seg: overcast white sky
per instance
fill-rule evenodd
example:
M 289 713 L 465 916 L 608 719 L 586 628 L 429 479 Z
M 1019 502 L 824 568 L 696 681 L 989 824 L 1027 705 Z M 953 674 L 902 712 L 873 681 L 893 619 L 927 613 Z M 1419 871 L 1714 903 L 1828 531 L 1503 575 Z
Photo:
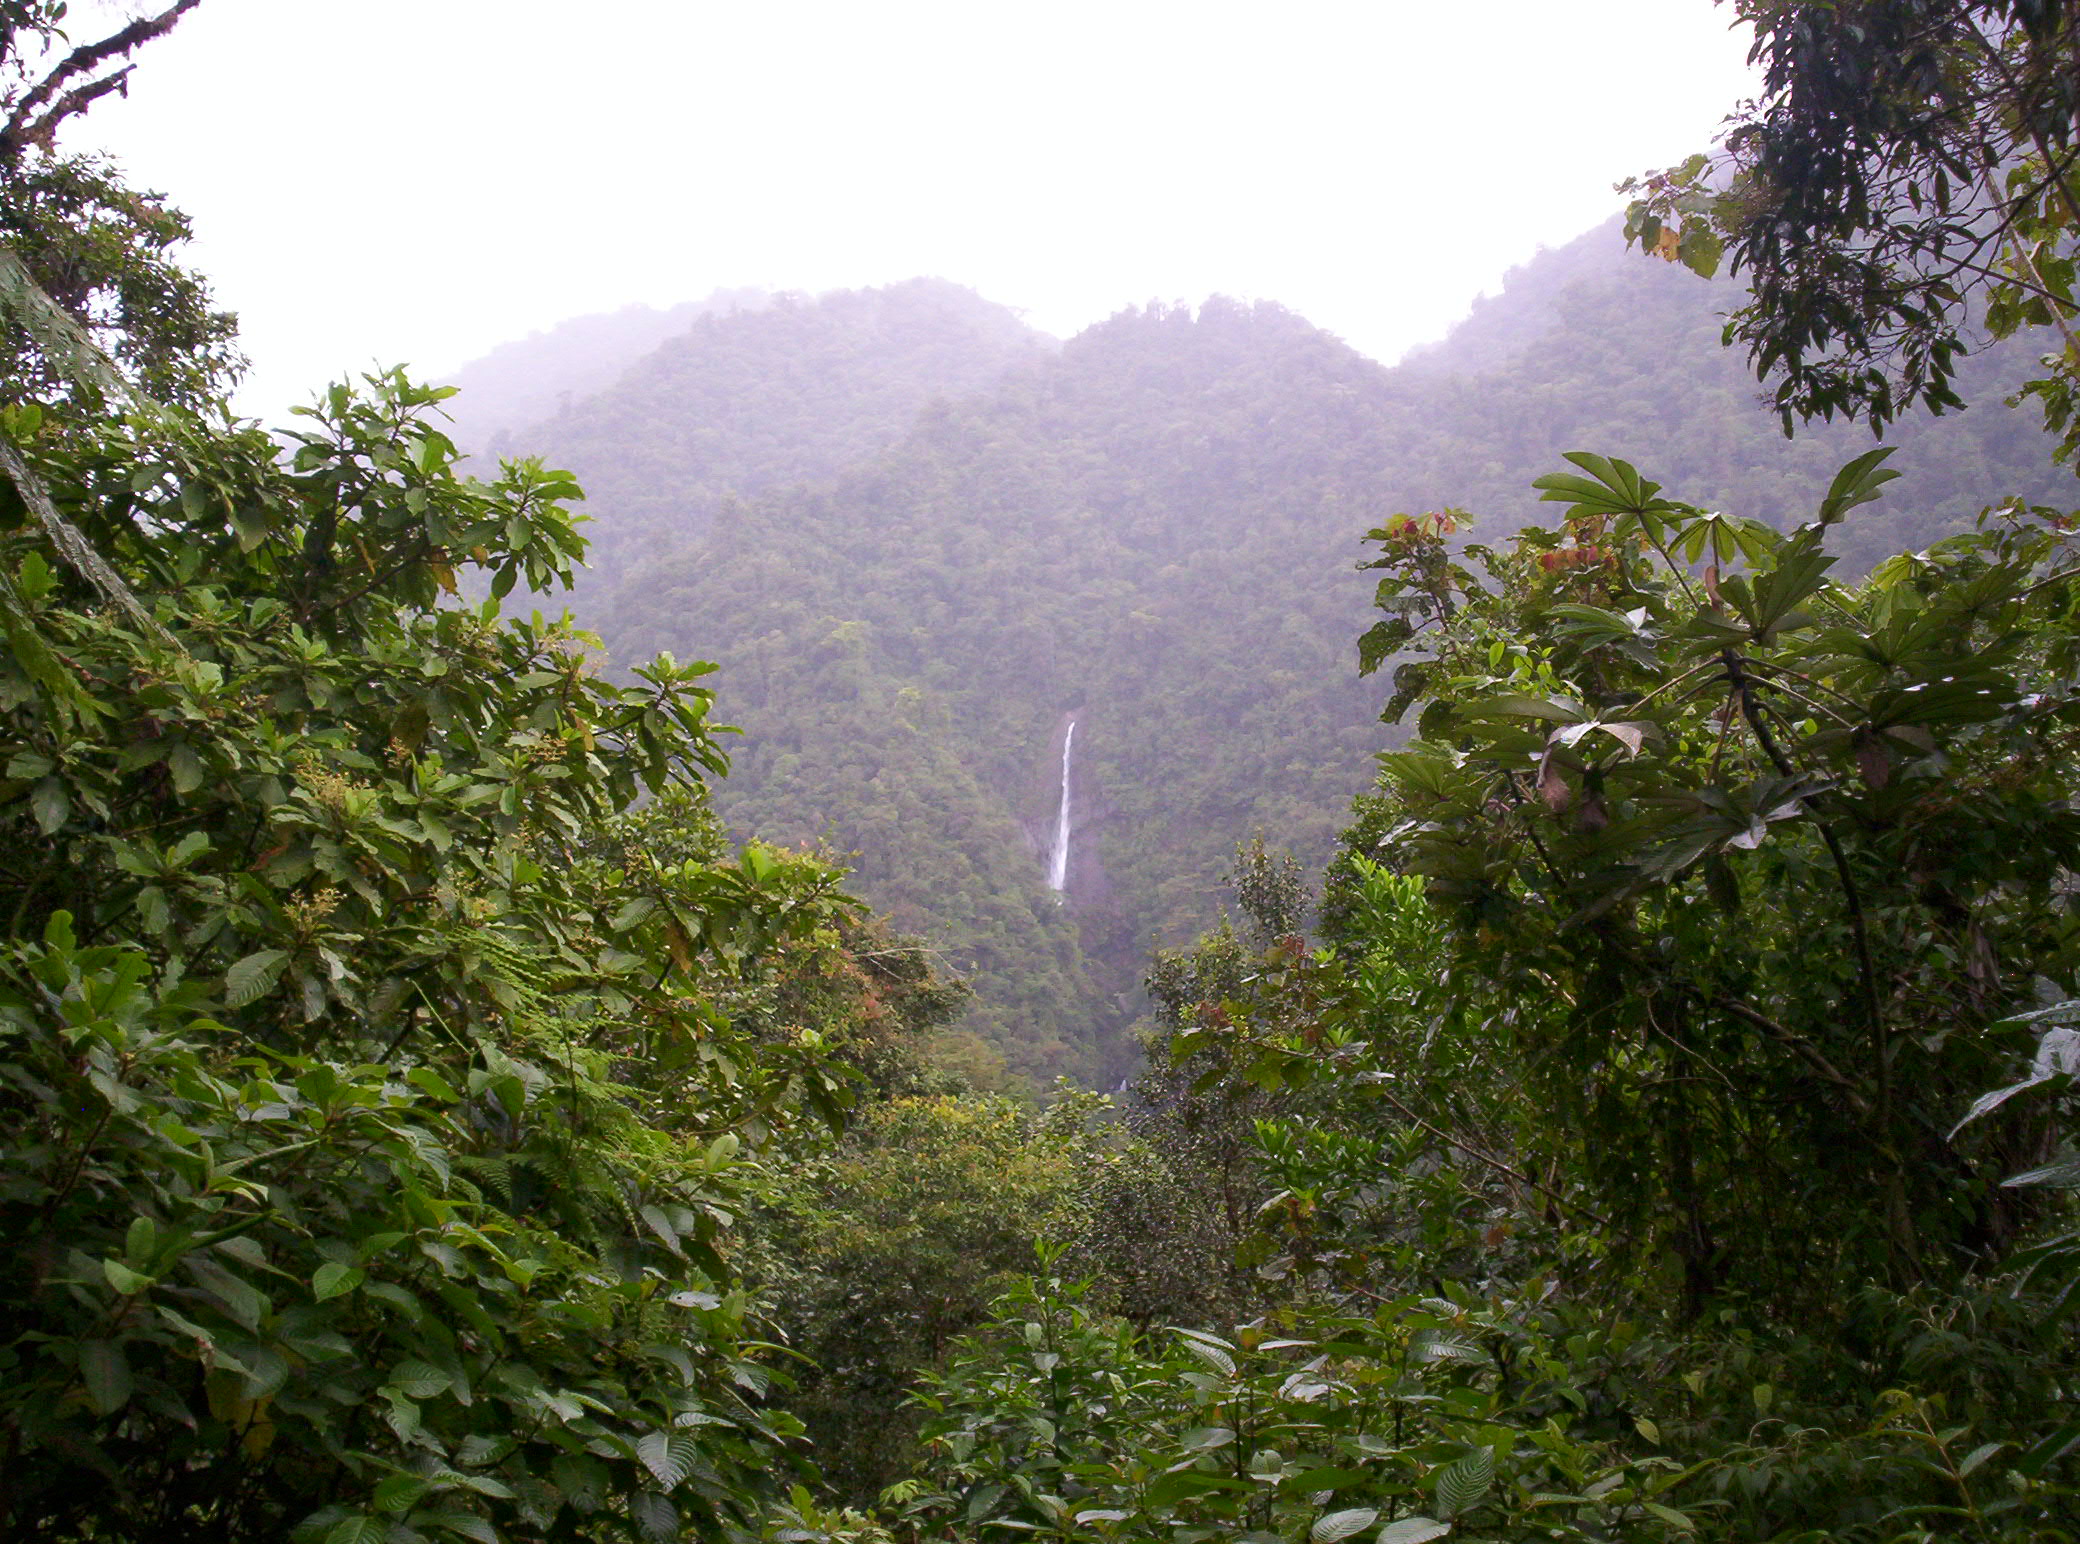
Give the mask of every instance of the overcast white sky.
M 195 260 L 241 317 L 255 372 L 243 405 L 268 414 L 349 370 L 402 361 L 431 376 L 558 319 L 641 300 L 664 305 L 736 284 L 819 290 L 936 274 L 971 286 L 1064 336 L 1133 302 L 1227 294 L 1278 300 L 1385 361 L 1438 334 L 1513 263 L 1576 234 L 1618 207 L 1612 182 L 1702 148 L 1750 82 L 1730 12 L 1703 0 L 1538 0 L 1225 3 L 1221 0 L 621 0 L 208 0 L 172 36 L 142 52 L 129 99 L 99 105 L 67 143 L 103 146 L 195 217 Z M 76 35 L 148 7 L 75 3 Z

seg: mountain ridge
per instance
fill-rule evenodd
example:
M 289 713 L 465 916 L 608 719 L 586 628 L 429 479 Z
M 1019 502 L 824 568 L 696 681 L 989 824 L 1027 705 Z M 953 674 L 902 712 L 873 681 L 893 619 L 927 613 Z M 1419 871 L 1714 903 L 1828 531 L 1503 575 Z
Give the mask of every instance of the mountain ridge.
M 1328 853 L 1385 730 L 1375 721 L 1382 690 L 1356 676 L 1354 641 L 1369 621 L 1361 535 L 1392 512 L 1471 505 L 1486 541 L 1539 511 L 1528 484 L 1577 447 L 1629 456 L 1678 496 L 1789 521 L 1812 509 L 1834 467 L 1868 446 L 1859 430 L 1826 429 L 1786 446 L 1739 362 L 1718 349 L 1715 313 L 1735 292 L 1638 258 L 1595 231 L 1531 262 L 1422 359 L 1389 368 L 1270 302 L 1131 307 L 1054 347 L 972 292 L 895 286 L 698 323 L 555 420 L 604 467 L 596 563 L 575 607 L 623 664 L 663 649 L 720 660 L 722 711 L 747 731 L 716 804 L 741 830 L 855 853 L 857 886 L 899 925 L 931 937 L 983 993 L 953 1054 L 986 1080 L 1111 1079 L 1130 1065 L 1137 986 L 1150 946 L 1181 943 L 1219 917 L 1222 872 L 1236 843 L 1259 832 L 1313 864 Z M 1917 426 L 1896 461 L 1910 478 L 1845 532 L 1853 566 L 1959 525 L 2039 440 L 2032 426 L 1996 407 Z M 1061 715 L 1078 711 L 1079 874 L 1100 876 L 1057 902 L 1037 836 L 1057 807 Z M 704 433 L 716 455 L 683 454 Z

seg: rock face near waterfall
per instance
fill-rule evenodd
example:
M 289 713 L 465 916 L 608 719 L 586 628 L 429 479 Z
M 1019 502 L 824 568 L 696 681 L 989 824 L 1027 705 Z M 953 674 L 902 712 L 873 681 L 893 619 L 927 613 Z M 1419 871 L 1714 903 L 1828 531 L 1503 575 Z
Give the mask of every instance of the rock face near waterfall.
M 719 717 L 745 729 L 717 804 L 739 829 L 852 854 L 860 893 L 933 944 L 979 991 L 957 1059 L 980 1076 L 1115 1078 L 1137 1054 L 1127 1034 L 1150 946 L 1179 943 L 1219 918 L 1222 876 L 1237 842 L 1260 832 L 1313 865 L 1327 855 L 1383 729 L 1379 685 L 1356 676 L 1354 639 L 1371 621 L 1361 535 L 1396 510 L 1462 505 L 1482 512 L 1481 538 L 1500 539 L 1533 510 L 1529 482 L 1577 447 L 1636 457 L 1677 496 L 1786 522 L 1810 514 L 1835 467 L 1869 445 L 1855 429 L 1785 442 L 1716 336 L 1723 291 L 1623 253 L 1609 234 L 1530 265 L 1452 341 L 1390 371 L 1278 307 L 1227 302 L 1132 309 L 1054 349 L 1006 311 L 949 286 L 912 286 L 709 319 L 631 369 L 614 388 L 507 442 L 569 462 L 599 490 L 600 569 L 577 603 L 620 663 L 663 650 L 719 661 Z M 1903 433 L 1902 482 L 1844 533 L 1854 563 L 1962 525 L 1987 487 L 2064 494 L 2027 421 L 2006 416 L 1982 378 L 1973 412 Z M 1066 762 L 1071 831 L 1060 889 L 1052 883 Z

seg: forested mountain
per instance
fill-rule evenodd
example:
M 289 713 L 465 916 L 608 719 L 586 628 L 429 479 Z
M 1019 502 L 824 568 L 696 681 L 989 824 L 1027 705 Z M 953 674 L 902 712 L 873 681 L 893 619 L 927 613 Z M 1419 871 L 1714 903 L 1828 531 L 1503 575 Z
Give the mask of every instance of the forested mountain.
M 1538 515 L 1532 482 L 1569 450 L 1654 447 L 1647 471 L 1695 502 L 1781 524 L 1804 517 L 1838 465 L 1869 447 L 1864 430 L 1826 425 L 1786 442 L 1738 358 L 1718 346 L 1719 314 L 1740 292 L 1628 253 L 1612 226 L 1529 261 L 1440 344 L 1389 370 L 1273 305 L 1152 306 L 1125 312 L 1053 352 L 1005 311 L 935 280 L 703 319 L 593 395 L 507 440 L 577 471 L 591 494 L 594 575 L 576 605 L 619 662 L 664 650 L 721 662 L 721 702 L 746 733 L 718 805 L 739 828 L 849 853 L 864 894 L 937 944 L 979 990 L 961 1063 L 980 1075 L 1118 1077 L 1135 1059 L 1125 1038 L 1148 948 L 1183 941 L 1214 918 L 1221 871 L 1238 841 L 1260 830 L 1312 862 L 1325 856 L 1381 738 L 1378 689 L 1355 672 L 1368 588 L 1353 572 L 1362 533 L 1394 512 L 1457 505 L 1475 512 L 1474 537 L 1492 540 Z M 1972 410 L 1904 427 L 1894 497 L 1846 536 L 1849 567 L 1965 527 L 1991 487 L 2047 497 L 2064 487 L 2030 422 L 1999 403 L 2028 353 L 2014 344 L 1968 366 Z M 1047 885 L 1064 735 L 1075 719 L 1066 904 Z
M 1105 1072 L 1099 1029 L 1121 1025 L 1148 941 L 1196 927 L 1236 834 L 1263 826 L 1319 854 L 1334 836 L 1372 709 L 1349 667 L 1350 616 L 1364 596 L 1350 569 L 1387 397 L 1376 368 L 1287 312 L 1213 302 L 1198 313 L 1160 307 L 1123 314 L 991 392 L 934 409 L 895 451 L 820 488 L 787 491 L 732 509 L 697 553 L 627 572 L 599 624 L 616 656 L 703 646 L 724 660 L 731 712 L 747 731 L 729 816 L 783 839 L 830 833 L 839 849 L 858 852 L 860 884 L 898 923 L 940 938 L 980 988 L 979 1024 L 1020 1073 Z M 1073 826 L 1063 906 L 1046 884 L 1066 725 L 1074 717 Z
M 1785 448 L 1707 335 L 1713 290 L 1589 243 L 1532 263 L 1442 347 L 1389 371 L 1272 305 L 1137 308 L 1055 349 L 976 296 L 931 282 L 709 317 L 510 445 L 590 423 L 595 476 L 649 465 L 580 604 L 617 654 L 552 612 L 586 551 L 571 476 L 523 458 L 480 480 L 439 419 L 447 393 L 392 371 L 333 387 L 275 433 L 233 414 L 234 327 L 173 258 L 186 222 L 56 141 L 194 1 L 71 40 L 56 0 L 0 2 L 0 1133 L 0 1536 L 73 1544 L 1928 1544 L 2069 1544 L 2080 1507 L 2080 512 L 2037 446 L 2080 453 L 2080 352 L 1995 351 L 1953 377 L 1980 405 L 1877 451 L 1841 433 Z M 2003 331 L 2080 320 L 2080 38 L 2067 0 L 1788 0 L 1747 8 L 1771 90 L 1738 110 L 1730 180 L 1664 174 L 1630 215 L 1643 243 L 1705 270 L 1731 251 L 1758 276 L 1745 334 L 1781 342 L 1778 401 L 1878 420 L 1950 390 L 1950 322 L 1970 302 Z M 1114 1073 L 1141 944 L 1192 926 L 1224 861 L 1237 915 L 1148 965 L 1147 1068 L 1128 1087 L 1023 1098 L 975 1082 Z M 859 850 L 860 878 L 967 968 L 985 998 L 950 1040 L 967 996 L 825 856 L 726 833 L 718 814 Z M 530 343 L 605 371 L 661 317 L 627 316 Z M 1963 293 L 1867 253 L 1994 252 Z M 1915 551 L 1979 502 L 2016 491 L 2052 496 Z M 2037 441 L 1991 404 L 2016 366 L 2049 432 Z M 1393 665 L 1393 731 L 1348 659 L 1365 621 L 1365 660 Z M 2014 175 L 1958 209 L 1945 181 L 1996 164 Z M 749 726 L 729 783 L 721 716 Z
M 463 449 L 499 451 L 501 432 L 532 424 L 553 414 L 570 401 L 608 388 L 625 369 L 704 316 L 756 309 L 772 299 L 765 290 L 742 288 L 717 290 L 707 298 L 662 309 L 639 305 L 572 319 L 498 347 L 457 371 L 447 383 L 459 389 L 447 408 L 454 424 L 452 435 Z
M 929 402 L 975 390 L 1052 345 L 1007 310 L 943 280 L 920 279 L 885 288 L 806 297 L 782 294 L 759 307 L 710 312 L 624 369 L 612 384 L 506 436 L 499 448 L 543 457 L 578 474 L 587 491 L 595 572 L 606 581 L 700 536 L 722 502 L 780 484 L 826 477 L 897 443 Z
M 1574 448 L 1640 457 L 1645 471 L 1693 503 L 1786 526 L 1807 518 L 1836 467 L 1878 443 L 1860 424 L 1802 423 L 1788 440 L 1740 352 L 1723 347 L 1724 315 L 1746 297 L 1730 280 L 1704 282 L 1684 269 L 1628 253 L 1614 221 L 1515 270 L 1501 294 L 1482 301 L 1443 343 L 1400 368 L 1429 379 L 1434 396 L 1425 418 L 1433 438 L 1412 444 L 1397 466 L 1395 501 L 1411 508 L 1451 503 L 1478 513 L 1486 537 L 1543 517 L 1529 484 Z M 1894 551 L 1964 529 L 1995 491 L 2055 502 L 2069 499 L 2073 478 L 2053 467 L 2038 413 L 2005 407 L 2049 343 L 2030 335 L 1995 344 L 1985 339 L 1960 368 L 1959 390 L 1969 407 L 1940 416 L 1913 414 L 1885 436 L 1904 479 L 1855 528 L 1838 533 L 1845 572 L 1858 572 Z

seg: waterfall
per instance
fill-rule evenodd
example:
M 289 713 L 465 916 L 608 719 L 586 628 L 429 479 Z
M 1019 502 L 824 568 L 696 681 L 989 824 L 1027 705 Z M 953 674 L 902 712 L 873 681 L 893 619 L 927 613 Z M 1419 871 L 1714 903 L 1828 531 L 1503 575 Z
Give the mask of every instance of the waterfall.
M 1059 808 L 1050 861 L 1049 885 L 1058 893 L 1065 890 L 1071 829 L 1071 756 L 1076 722 L 1071 718 L 1065 735 L 1061 767 Z

